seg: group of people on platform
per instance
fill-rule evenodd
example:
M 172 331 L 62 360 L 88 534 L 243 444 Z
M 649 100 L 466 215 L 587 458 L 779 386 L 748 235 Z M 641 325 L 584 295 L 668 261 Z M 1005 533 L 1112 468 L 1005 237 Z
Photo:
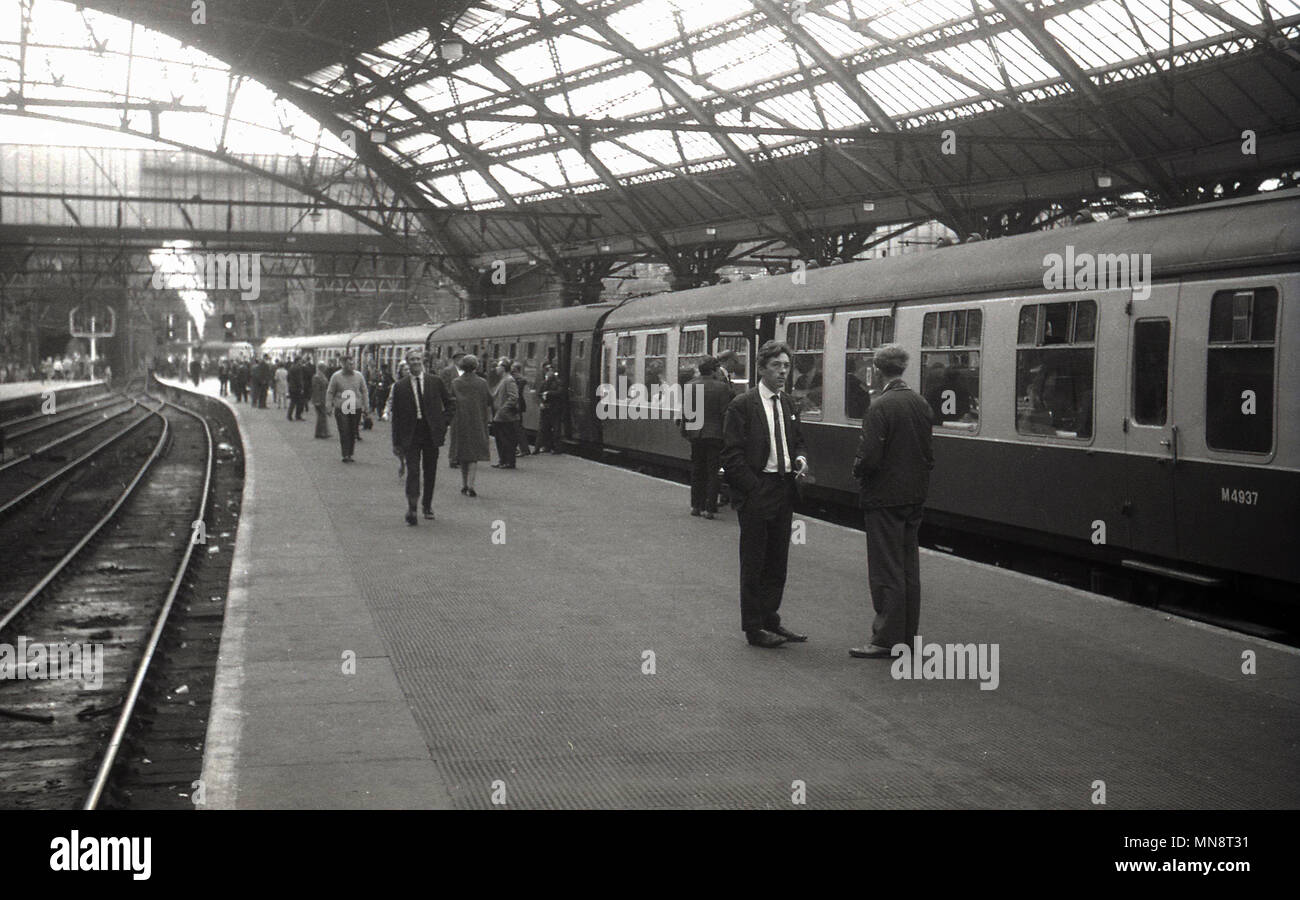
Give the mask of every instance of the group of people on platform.
M 0 383 L 28 381 L 76 381 L 101 379 L 112 383 L 112 369 L 106 358 L 93 360 L 79 353 L 44 357 L 38 364 L 27 364 L 9 361 L 0 355 Z
M 784 389 L 791 374 L 791 351 L 786 344 L 769 340 L 757 351 L 758 384 L 736 393 L 729 369 L 710 356 L 701 360 L 689 385 L 697 385 L 698 427 L 682 427 L 692 449 L 691 515 L 715 518 L 722 471 L 739 521 L 741 627 L 751 645 L 770 649 L 809 638 L 783 625 L 780 613 L 787 573 L 795 501 L 811 474 L 798 405 Z M 891 344 L 876 351 L 873 363 L 879 390 L 865 401 L 859 445 L 851 470 L 860 487 L 859 501 L 864 513 L 870 588 L 875 615 L 870 643 L 849 650 L 854 658 L 890 658 L 895 644 L 909 644 L 918 633 L 920 600 L 919 531 L 934 460 L 931 444 L 932 411 L 930 405 L 901 379 L 909 358 L 905 349 Z

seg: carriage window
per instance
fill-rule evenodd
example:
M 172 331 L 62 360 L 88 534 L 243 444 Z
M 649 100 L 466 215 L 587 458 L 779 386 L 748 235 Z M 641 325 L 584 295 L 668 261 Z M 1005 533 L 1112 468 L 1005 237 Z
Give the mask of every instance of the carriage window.
M 845 417 L 852 419 L 861 419 L 869 405 L 873 376 L 874 350 L 893 341 L 893 322 L 890 316 L 856 317 L 849 321 L 845 361 L 845 390 L 844 399 Z
M 644 373 L 644 382 L 647 386 L 667 383 L 666 372 L 668 337 L 666 333 L 646 334 Z
M 1206 442 L 1209 447 L 1219 450 L 1266 453 L 1272 449 L 1274 424 L 1274 381 L 1277 308 L 1277 291 L 1271 287 L 1245 291 L 1221 291 L 1212 296 L 1207 371 Z
M 924 317 L 920 375 L 921 394 L 932 407 L 933 420 L 938 426 L 963 427 L 970 431 L 979 420 L 980 388 L 980 353 L 982 334 L 982 311 L 978 309 L 930 312 Z
M 1168 389 L 1171 327 L 1168 318 L 1138 320 L 1134 326 L 1133 373 L 1133 396 L 1132 401 L 1133 419 L 1136 424 L 1161 426 L 1166 424 L 1168 412 Z
M 679 337 L 678 360 L 679 380 L 691 380 L 685 374 L 689 371 L 694 378 L 696 367 L 705 355 L 705 330 L 698 329 L 682 330 Z
M 740 335 L 722 335 L 714 339 L 714 354 L 726 367 L 730 375 L 730 380 L 734 383 L 745 384 L 749 382 L 748 366 L 750 355 L 750 346 L 749 339 Z M 724 360 L 724 354 L 732 354 Z
M 1092 436 L 1096 310 L 1095 301 L 1085 300 L 1059 303 L 1031 304 L 1021 308 L 1019 320 L 1016 383 L 1016 427 L 1018 432 L 1088 440 Z
M 631 382 L 635 380 L 635 338 L 631 336 L 622 336 L 617 339 L 616 370 L 610 383 L 617 383 L 616 378 L 625 377 Z
M 823 372 L 825 331 L 826 323 L 822 321 L 793 323 L 787 332 L 788 342 L 793 355 L 790 388 L 790 393 L 798 403 L 802 416 L 821 416 L 823 401 Z

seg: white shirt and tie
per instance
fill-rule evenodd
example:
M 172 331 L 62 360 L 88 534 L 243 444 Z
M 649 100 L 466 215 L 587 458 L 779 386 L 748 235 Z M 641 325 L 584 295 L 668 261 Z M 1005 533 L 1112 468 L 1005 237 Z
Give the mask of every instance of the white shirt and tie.
M 763 470 L 766 473 L 776 473 L 781 474 L 794 472 L 795 468 L 790 459 L 783 409 L 778 394 L 770 390 L 760 381 L 758 388 L 764 412 L 769 442 L 769 458 Z M 803 460 L 806 464 L 806 459 L 801 456 L 795 460 Z

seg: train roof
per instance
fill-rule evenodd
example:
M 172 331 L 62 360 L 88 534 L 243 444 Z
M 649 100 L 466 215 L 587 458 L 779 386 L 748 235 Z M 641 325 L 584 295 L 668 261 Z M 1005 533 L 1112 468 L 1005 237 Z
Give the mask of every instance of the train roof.
M 291 338 L 285 340 L 294 342 L 286 345 L 306 350 L 327 347 L 346 347 L 350 339 L 357 333 L 353 332 L 343 332 L 299 337 L 295 339 Z
M 749 314 L 931 298 L 1042 288 L 1047 254 L 1065 254 L 1068 244 L 1075 254 L 1150 254 L 1155 279 L 1232 267 L 1300 260 L 1300 188 L 1162 212 L 959 245 L 919 253 L 807 270 L 805 285 L 794 285 L 788 275 L 777 275 L 631 300 L 608 316 L 603 327 L 612 331 L 644 325 L 697 321 L 708 315 Z
M 402 326 L 361 332 L 353 335 L 349 346 L 358 346 L 372 344 L 389 344 L 424 343 L 432 332 L 440 328 L 440 324 L 423 324 L 417 325 Z
M 483 338 L 591 331 L 595 328 L 601 317 L 618 306 L 614 301 L 586 305 L 539 310 L 515 314 L 458 321 L 444 326 L 436 332 L 435 341 L 463 342 Z

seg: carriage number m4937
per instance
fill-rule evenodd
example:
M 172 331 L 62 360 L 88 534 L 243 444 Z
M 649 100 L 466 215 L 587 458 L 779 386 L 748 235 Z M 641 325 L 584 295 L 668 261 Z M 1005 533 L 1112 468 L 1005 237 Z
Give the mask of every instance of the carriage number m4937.
M 1237 503 L 1245 505 L 1257 505 L 1259 493 L 1255 491 L 1236 489 L 1231 489 L 1224 486 L 1221 490 L 1221 501 Z

